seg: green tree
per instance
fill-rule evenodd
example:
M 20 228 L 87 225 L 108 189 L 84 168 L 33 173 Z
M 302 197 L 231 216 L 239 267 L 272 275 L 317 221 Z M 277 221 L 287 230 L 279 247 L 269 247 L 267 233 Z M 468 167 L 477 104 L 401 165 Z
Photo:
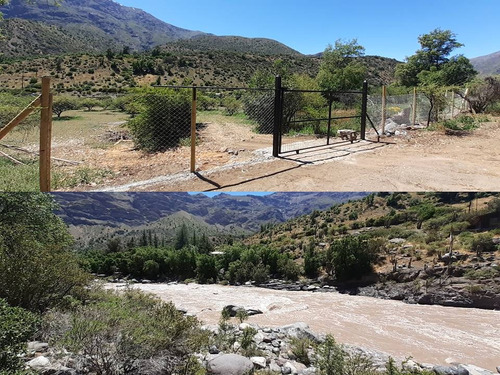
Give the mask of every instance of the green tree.
M 51 195 L 31 193 L 0 193 L 0 276 L 0 298 L 4 298 L 11 306 L 17 306 L 36 311 L 43 311 L 62 302 L 64 297 L 80 290 L 86 285 L 90 277 L 79 268 L 77 258 L 70 248 L 72 240 L 64 223 L 53 212 L 57 208 Z
M 334 48 L 332 45 L 328 45 L 323 54 L 319 72 L 317 78 L 320 88 L 326 91 L 343 91 L 360 88 L 366 75 L 366 68 L 356 59 L 364 55 L 364 47 L 358 44 L 356 38 L 345 43 L 340 40 L 336 40 Z
M 56 114 L 58 118 L 60 118 L 63 112 L 70 110 L 75 110 L 79 108 L 80 106 L 77 100 L 71 97 L 67 96 L 56 96 L 53 101 L 53 112 Z
M 461 55 L 450 57 L 451 52 L 464 45 L 456 41 L 456 35 L 449 30 L 442 30 L 438 28 L 426 34 L 419 36 L 418 40 L 422 48 L 417 50 L 415 54 L 407 58 L 406 63 L 396 66 L 396 76 L 401 84 L 410 87 L 419 85 L 429 100 L 431 105 L 429 112 L 427 125 L 432 120 L 437 120 L 437 109 L 443 104 L 444 98 L 445 87 L 450 86 L 460 86 L 465 84 L 475 77 L 477 73 L 468 59 Z
M 177 250 L 181 249 L 189 245 L 188 232 L 187 227 L 185 223 L 183 223 L 181 227 L 178 231 L 176 235 L 176 238 L 174 246 Z
M 373 262 L 376 260 L 378 251 L 376 247 L 370 245 L 365 238 L 349 236 L 335 241 L 331 244 L 326 256 L 326 262 L 329 269 L 333 269 L 337 280 L 344 281 L 359 278 L 371 272 Z
M 213 282 L 217 281 L 217 275 L 218 275 L 215 258 L 212 256 L 204 254 L 197 255 L 196 264 L 196 273 L 198 282 L 202 283 Z

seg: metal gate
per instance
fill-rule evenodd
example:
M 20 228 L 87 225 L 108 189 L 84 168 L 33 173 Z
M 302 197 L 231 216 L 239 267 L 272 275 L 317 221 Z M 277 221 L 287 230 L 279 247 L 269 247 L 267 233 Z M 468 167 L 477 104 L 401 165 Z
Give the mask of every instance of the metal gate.
M 368 86 L 365 80 L 362 91 L 351 91 L 339 92 L 312 90 L 295 90 L 282 87 L 280 77 L 276 77 L 275 87 L 273 147 L 273 153 L 274 157 L 290 152 L 298 153 L 302 150 L 326 146 L 334 142 L 354 142 L 354 140 L 364 140 L 366 133 Z M 337 135 L 341 138 L 333 140 Z

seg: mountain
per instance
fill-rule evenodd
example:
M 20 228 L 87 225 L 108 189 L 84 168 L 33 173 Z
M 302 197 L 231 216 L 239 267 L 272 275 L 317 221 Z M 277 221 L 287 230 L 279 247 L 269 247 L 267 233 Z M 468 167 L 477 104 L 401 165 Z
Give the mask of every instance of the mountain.
M 276 193 L 266 196 L 234 196 L 227 194 L 221 194 L 211 198 L 202 194 L 192 195 L 185 193 L 159 193 L 56 193 L 52 195 L 61 208 L 57 213 L 68 225 L 76 226 L 81 225 L 106 225 L 112 227 L 121 225 L 138 226 L 157 221 L 166 216 L 182 211 L 201 218 L 209 224 L 224 226 L 237 223 L 241 228 L 252 231 L 258 230 L 260 224 L 270 222 L 283 222 L 291 218 L 317 210 L 325 209 L 336 203 L 364 196 L 362 193 Z
M 255 54 L 264 55 L 280 55 L 301 56 L 301 53 L 275 40 L 263 38 L 248 38 L 236 36 L 199 35 L 189 39 L 180 40 L 168 43 L 164 48 L 167 50 L 215 51 L 220 51 L 242 53 L 246 53 L 250 52 Z
M 151 230 L 162 237 L 172 238 L 183 223 L 193 232 L 210 236 L 251 234 L 259 230 L 262 225 L 270 223 L 281 223 L 292 218 L 306 214 L 316 210 L 322 210 L 330 207 L 334 204 L 365 196 L 365 193 L 277 193 L 266 196 L 235 196 L 223 194 L 211 198 L 202 194 L 192 195 L 183 193 L 53 193 L 54 198 L 61 208 L 55 213 L 62 218 L 69 227 L 79 246 L 87 247 L 91 244 L 105 244 L 107 239 L 119 236 L 124 238 L 132 236 L 137 238 L 143 230 Z
M 43 22 L 48 25 L 53 25 L 61 27 L 63 31 L 71 36 L 84 40 L 89 37 L 92 39 L 109 41 L 108 47 L 119 46 L 127 46 L 134 50 L 140 51 L 175 40 L 189 38 L 203 33 L 180 28 L 164 22 L 139 9 L 123 6 L 113 0 L 64 0 L 59 7 L 52 5 L 46 0 L 34 0 L 29 2 L 22 0 L 12 0 L 9 5 L 0 8 L 6 19 L 18 18 L 31 21 Z M 54 36 L 54 34 L 42 36 L 46 39 Z
M 476 70 L 482 75 L 493 75 L 500 74 L 500 51 L 487 55 L 471 59 L 470 60 Z

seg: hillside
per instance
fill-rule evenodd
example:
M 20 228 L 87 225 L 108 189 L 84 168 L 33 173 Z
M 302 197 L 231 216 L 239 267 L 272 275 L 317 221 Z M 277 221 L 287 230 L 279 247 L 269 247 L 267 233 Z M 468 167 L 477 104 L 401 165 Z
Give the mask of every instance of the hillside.
M 59 26 L 67 33 L 75 37 L 79 36 L 82 41 L 89 37 L 95 40 L 113 40 L 112 44 L 101 50 L 102 51 L 114 45 L 127 46 L 136 51 L 142 51 L 167 42 L 202 34 L 201 32 L 183 29 L 164 22 L 139 9 L 123 6 L 111 0 L 64 0 L 60 6 L 54 6 L 45 0 L 36 0 L 28 2 L 21 0 L 12 0 L 9 5 L 0 8 L 6 19 L 21 18 L 26 20 L 43 22 L 49 25 Z M 46 39 L 41 41 L 41 45 L 54 44 L 58 42 L 58 34 L 48 33 L 42 37 Z M 85 49 L 79 52 L 91 52 Z M 23 44 L 29 41 L 23 39 Z
M 254 233 L 264 224 L 282 222 L 317 209 L 325 209 L 337 203 L 364 196 L 364 193 L 277 193 L 267 196 L 234 196 L 223 194 L 210 198 L 204 195 L 191 195 L 187 193 L 66 193 L 55 193 L 54 197 L 62 209 L 57 213 L 69 226 L 79 245 L 87 247 L 92 243 L 104 244 L 107 239 L 120 235 L 127 238 L 139 236 L 143 230 L 150 230 L 162 237 L 173 237 L 180 226 L 184 223 L 192 230 L 212 236 L 219 235 L 233 235 L 237 236 Z
M 500 51 L 487 55 L 474 58 L 470 60 L 476 70 L 482 75 L 495 75 L 500 74 Z
M 3 20 L 0 23 L 0 33 L 3 37 L 0 40 L 0 49 L 4 57 L 10 58 L 22 56 L 52 55 L 56 55 L 85 52 L 96 53 L 104 51 L 108 48 L 117 49 L 121 47 L 114 39 L 108 36 L 93 32 L 89 30 L 72 30 L 59 26 L 37 21 L 33 21 L 17 18 Z
M 500 308 L 500 195 L 491 193 L 419 193 L 380 193 L 357 201 L 336 205 L 325 211 L 319 211 L 270 227 L 245 240 L 246 246 L 267 246 L 287 254 L 306 270 L 307 265 L 316 264 L 317 274 L 316 285 L 335 285 L 339 291 L 383 298 L 402 300 L 412 303 L 430 304 L 463 307 Z M 266 286 L 282 289 L 301 290 L 301 285 L 289 285 L 272 282 Z M 367 263 L 371 257 L 373 263 L 371 271 Z M 362 247 L 357 249 L 358 240 Z
M 208 52 L 209 51 L 220 51 L 242 53 L 246 53 L 250 52 L 255 54 L 264 55 L 283 55 L 300 56 L 300 53 L 281 43 L 271 39 L 259 38 L 248 38 L 236 36 L 199 35 L 190 39 L 180 40 L 168 43 L 163 47 L 168 51 L 177 51 L 181 50 L 200 51 Z

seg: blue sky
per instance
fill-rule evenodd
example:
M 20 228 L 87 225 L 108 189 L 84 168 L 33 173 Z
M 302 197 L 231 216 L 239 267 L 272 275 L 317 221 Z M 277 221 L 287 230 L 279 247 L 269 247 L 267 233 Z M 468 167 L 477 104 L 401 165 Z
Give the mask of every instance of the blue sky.
M 348 40 L 356 38 L 361 45 L 365 47 L 367 55 L 378 55 L 395 58 L 401 60 L 413 54 L 419 47 L 417 37 L 438 28 L 452 30 L 465 46 L 456 52 L 471 58 L 499 51 L 500 24 L 497 19 L 500 14 L 500 0 L 417 0 L 413 1 L 399 0 L 256 0 L 116 0 L 121 4 L 142 9 L 162 20 L 179 27 L 220 35 L 236 35 L 250 37 L 262 37 L 275 39 L 305 54 L 311 54 L 323 51 L 328 44 L 333 44 L 338 39 Z

